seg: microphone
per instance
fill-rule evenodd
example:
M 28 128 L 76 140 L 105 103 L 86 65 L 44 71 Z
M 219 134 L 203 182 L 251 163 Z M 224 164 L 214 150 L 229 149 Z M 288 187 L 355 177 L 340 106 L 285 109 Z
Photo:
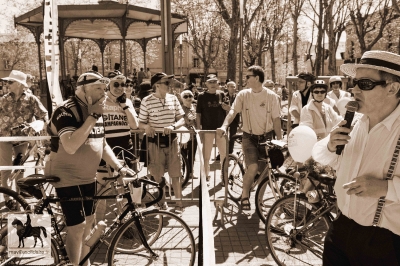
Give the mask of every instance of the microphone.
M 359 106 L 357 101 L 350 101 L 346 104 L 346 108 L 347 110 L 345 114 L 344 120 L 346 120 L 346 124 L 341 127 L 343 127 L 350 128 L 354 117 L 354 113 L 358 110 Z M 341 155 L 345 145 L 338 145 L 336 148 L 336 153 L 337 155 Z M 346 136 L 346 133 L 342 133 L 340 134 L 345 134 Z

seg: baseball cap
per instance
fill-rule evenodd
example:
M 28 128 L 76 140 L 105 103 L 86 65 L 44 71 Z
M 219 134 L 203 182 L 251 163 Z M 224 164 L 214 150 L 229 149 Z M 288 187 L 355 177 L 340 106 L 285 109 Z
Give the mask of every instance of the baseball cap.
M 166 79 L 173 79 L 174 77 L 174 75 L 166 75 L 168 74 L 161 72 L 159 72 L 155 74 L 151 77 L 151 86 L 152 86 L 158 82 L 163 79 L 165 80 Z
M 218 79 L 216 75 L 214 74 L 209 74 L 207 77 L 207 78 L 206 82 L 213 81 L 218 81 Z

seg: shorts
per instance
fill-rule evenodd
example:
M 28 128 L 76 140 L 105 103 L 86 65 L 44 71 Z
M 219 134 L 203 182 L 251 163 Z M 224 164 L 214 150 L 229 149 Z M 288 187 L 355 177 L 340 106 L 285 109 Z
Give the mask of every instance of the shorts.
M 155 177 L 157 182 L 161 181 L 157 179 L 162 177 L 167 170 L 170 178 L 177 177 L 181 177 L 182 173 L 181 168 L 182 170 L 180 155 L 180 150 L 176 139 L 172 142 L 170 147 L 162 148 L 158 147 L 157 144 L 149 142 L 148 144 L 149 160 L 149 164 L 148 169 L 151 175 Z
M 271 138 L 271 133 L 266 134 L 268 135 L 262 136 L 252 135 L 245 132 L 243 132 L 242 141 L 242 147 L 245 158 L 245 161 L 246 165 L 256 164 L 260 165 L 259 166 L 260 173 L 265 166 L 265 162 L 259 162 L 260 157 L 261 158 L 265 158 L 266 154 L 265 147 L 260 147 L 259 144 L 264 142 Z M 263 166 L 262 168 L 260 167 Z
M 67 227 L 68 226 L 72 226 L 80 224 L 84 222 L 86 216 L 92 216 L 95 212 L 95 204 L 93 200 L 86 200 L 84 201 L 64 201 L 60 202 L 63 213 L 65 217 Z M 96 193 L 96 186 L 95 182 L 88 184 L 75 186 L 56 188 L 57 195 L 60 199 L 64 198 L 81 197 L 93 197 Z

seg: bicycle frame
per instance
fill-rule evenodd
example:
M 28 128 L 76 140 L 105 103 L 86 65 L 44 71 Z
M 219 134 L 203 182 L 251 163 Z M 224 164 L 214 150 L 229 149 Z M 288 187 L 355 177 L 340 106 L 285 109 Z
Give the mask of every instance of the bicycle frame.
M 61 232 L 57 225 L 56 219 L 49 203 L 54 203 L 66 201 L 100 200 L 105 199 L 126 198 L 128 202 L 127 207 L 117 218 L 112 224 L 109 229 L 104 232 L 100 238 L 90 249 L 87 255 L 80 261 L 79 265 L 81 265 L 88 260 L 95 250 L 107 237 L 111 236 L 112 232 L 120 227 L 123 223 L 123 219 L 130 213 L 132 213 L 132 217 L 135 217 L 135 223 L 138 229 L 139 235 L 143 245 L 150 253 L 154 257 L 158 257 L 151 249 L 147 242 L 140 224 L 141 211 L 138 211 L 134 203 L 131 198 L 130 191 L 117 195 L 116 195 L 85 197 L 63 198 L 63 199 L 53 196 L 47 196 L 41 183 L 41 188 L 43 196 L 43 203 L 37 211 L 40 215 L 46 209 L 51 217 L 51 225 L 54 231 L 54 236 L 61 254 L 60 261 L 65 262 L 69 261 L 64 242 L 61 235 Z M 145 204 L 146 208 L 158 202 L 162 198 L 164 182 L 163 181 L 159 184 L 155 182 L 144 179 L 140 179 L 140 181 L 155 186 L 159 191 L 158 198 Z

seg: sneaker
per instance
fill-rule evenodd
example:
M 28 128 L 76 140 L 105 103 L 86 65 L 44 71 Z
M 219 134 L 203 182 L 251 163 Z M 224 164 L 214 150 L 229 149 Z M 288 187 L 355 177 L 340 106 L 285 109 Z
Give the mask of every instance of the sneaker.
M 164 202 L 162 205 L 161 203 L 160 210 L 166 210 L 164 211 L 168 210 L 168 206 L 167 202 Z
M 9 199 L 9 201 L 8 199 L 5 203 L 5 205 L 9 210 L 14 211 L 18 210 L 18 203 L 14 200 Z
M 174 211 L 174 213 L 178 214 L 182 214 L 184 211 L 184 207 L 180 206 L 176 206 L 173 211 Z

